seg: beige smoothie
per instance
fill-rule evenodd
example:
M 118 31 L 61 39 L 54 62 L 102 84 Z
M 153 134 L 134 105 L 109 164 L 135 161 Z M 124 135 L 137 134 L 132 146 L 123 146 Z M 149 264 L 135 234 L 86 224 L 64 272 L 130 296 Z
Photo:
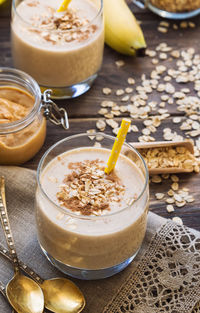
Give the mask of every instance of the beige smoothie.
M 143 174 L 133 161 L 124 155 L 120 155 L 115 169 L 111 174 L 107 175 L 103 172 L 111 151 L 104 148 L 97 148 L 85 147 L 87 148 L 74 149 L 64 153 L 53 159 L 43 170 L 40 181 L 43 190 L 47 196 L 45 196 L 38 187 L 36 195 L 36 211 L 39 242 L 44 250 L 56 260 L 74 268 L 95 270 L 99 269 L 108 268 L 121 263 L 136 254 L 140 247 L 145 234 L 148 208 L 148 188 L 144 189 L 145 185 L 145 179 Z
M 57 11 L 62 1 L 60 0 L 24 0 L 19 3 L 14 11 L 11 30 L 12 34 L 12 52 L 15 67 L 26 72 L 34 78 L 40 85 L 50 87 L 66 87 L 83 81 L 87 79 L 98 72 L 102 62 L 104 39 L 103 21 L 102 16 L 97 16 L 100 9 L 96 4 L 95 0 L 72 0 L 67 11 L 57 13 Z

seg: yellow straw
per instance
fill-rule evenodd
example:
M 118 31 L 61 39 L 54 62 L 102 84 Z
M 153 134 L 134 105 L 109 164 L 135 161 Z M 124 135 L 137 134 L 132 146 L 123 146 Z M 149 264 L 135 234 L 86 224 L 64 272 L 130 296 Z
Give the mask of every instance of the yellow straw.
M 108 174 L 114 169 L 120 153 L 121 149 L 126 137 L 129 127 L 131 123 L 129 120 L 123 119 L 119 130 L 113 146 L 112 149 L 111 154 L 108 161 L 107 165 L 105 169 L 105 173 Z
M 61 12 L 67 10 L 68 6 L 71 1 L 72 0 L 64 0 L 61 5 L 58 9 L 57 12 Z

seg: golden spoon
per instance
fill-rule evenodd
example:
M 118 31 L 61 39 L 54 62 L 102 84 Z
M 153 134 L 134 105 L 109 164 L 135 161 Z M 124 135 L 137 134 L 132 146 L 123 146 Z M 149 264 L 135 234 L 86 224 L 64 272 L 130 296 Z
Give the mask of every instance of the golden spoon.
M 53 278 L 48 280 L 44 280 L 30 268 L 21 261 L 19 261 L 19 265 L 23 271 L 24 271 L 33 279 L 39 284 L 43 291 L 44 295 L 45 303 L 45 307 L 50 310 L 56 313 L 78 313 L 82 311 L 85 306 L 85 299 L 82 293 L 79 289 L 74 283 L 67 279 L 63 278 Z M 0 253 L 8 259 L 12 261 L 10 253 L 0 244 Z
M 54 312 L 59 313 L 78 313 L 82 311 L 85 305 L 85 300 L 83 295 L 76 285 L 67 279 L 63 278 L 55 278 L 48 280 L 44 280 L 29 267 L 19 259 L 19 265 L 22 270 L 33 279 L 40 285 L 44 293 L 45 303 L 45 307 Z M 0 254 L 7 258 L 8 260 L 12 262 L 12 259 L 8 250 L 4 246 L 0 244 Z
M 19 313 L 42 313 L 44 308 L 44 296 L 42 291 L 39 285 L 34 281 L 26 276 L 25 276 L 20 273 L 19 264 L 14 244 L 14 242 L 9 222 L 6 204 L 5 195 L 5 182 L 4 177 L 0 177 L 0 217 L 2 225 L 6 238 L 8 246 L 12 259 L 14 270 L 14 276 L 8 283 L 6 287 L 6 295 L 8 300 L 14 309 Z

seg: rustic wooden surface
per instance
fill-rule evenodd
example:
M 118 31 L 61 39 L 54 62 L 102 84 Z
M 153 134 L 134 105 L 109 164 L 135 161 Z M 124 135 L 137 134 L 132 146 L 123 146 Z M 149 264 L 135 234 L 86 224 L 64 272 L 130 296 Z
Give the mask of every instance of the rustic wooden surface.
M 91 128 L 95 128 L 95 123 L 100 116 L 97 113 L 100 108 L 100 103 L 104 100 L 110 100 L 119 101 L 114 94 L 108 97 L 102 94 L 102 87 L 108 87 L 115 89 L 127 87 L 127 78 L 130 76 L 134 77 L 137 83 L 143 73 L 147 74 L 151 72 L 153 66 L 149 58 L 145 57 L 132 58 L 122 56 L 105 46 L 104 60 L 103 65 L 98 77 L 91 90 L 84 95 L 76 99 L 70 100 L 57 101 L 58 104 L 66 107 L 69 115 L 70 129 L 65 131 L 49 123 L 48 122 L 47 137 L 44 146 L 38 154 L 30 161 L 23 166 L 36 170 L 38 162 L 45 151 L 53 144 L 64 137 L 83 132 Z M 142 25 L 148 46 L 153 49 L 161 42 L 165 42 L 174 48 L 183 48 L 194 47 L 199 54 L 200 52 L 199 38 L 200 26 L 200 18 L 192 20 L 196 23 L 197 27 L 193 29 L 181 29 L 174 31 L 171 27 L 167 34 L 162 34 L 156 30 L 161 19 L 148 11 L 149 10 L 142 11 L 131 5 L 138 19 L 142 21 Z M 155 200 L 155 192 L 166 192 L 169 188 L 170 180 L 164 181 L 160 184 L 150 184 L 150 207 L 152 211 L 164 217 L 171 218 L 175 216 L 181 217 L 185 225 L 200 230 L 200 175 L 194 174 L 182 175 L 180 176 L 180 187 L 188 187 L 191 193 L 195 198 L 195 202 L 184 206 L 184 208 L 176 209 L 174 213 L 169 214 L 166 210 L 166 205 L 164 202 Z M 12 60 L 11 56 L 9 28 L 10 21 L 9 17 L 0 17 L 0 66 L 12 66 Z M 164 121 L 158 130 L 155 136 L 157 140 L 163 140 L 162 131 L 163 127 L 170 127 L 181 134 L 176 125 L 172 123 L 173 116 L 183 116 L 184 114 L 177 111 L 175 105 L 168 106 L 170 117 Z M 126 65 L 118 70 L 114 62 L 120 59 L 125 60 Z M 138 133 L 132 133 L 128 135 L 128 141 L 137 141 Z M 135 124 L 141 129 L 143 128 L 141 120 L 135 120 L 131 122 Z M 105 132 L 111 134 L 111 130 L 108 126 Z

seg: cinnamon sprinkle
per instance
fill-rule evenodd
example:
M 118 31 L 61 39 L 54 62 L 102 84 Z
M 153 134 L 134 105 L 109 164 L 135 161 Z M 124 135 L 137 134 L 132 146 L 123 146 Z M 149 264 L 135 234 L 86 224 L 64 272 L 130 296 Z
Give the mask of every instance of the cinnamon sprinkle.
M 104 167 L 101 160 L 97 159 L 95 160 L 86 160 L 82 162 L 72 162 L 67 166 L 71 170 L 70 174 L 66 175 L 62 185 L 60 186 L 60 190 L 57 194 L 57 198 L 60 205 L 67 208 L 74 212 L 77 212 L 82 215 L 101 215 L 104 210 L 110 211 L 110 203 L 114 202 L 118 203 L 122 200 L 122 196 L 125 194 L 125 189 L 116 173 L 114 171 L 109 175 L 104 174 Z

